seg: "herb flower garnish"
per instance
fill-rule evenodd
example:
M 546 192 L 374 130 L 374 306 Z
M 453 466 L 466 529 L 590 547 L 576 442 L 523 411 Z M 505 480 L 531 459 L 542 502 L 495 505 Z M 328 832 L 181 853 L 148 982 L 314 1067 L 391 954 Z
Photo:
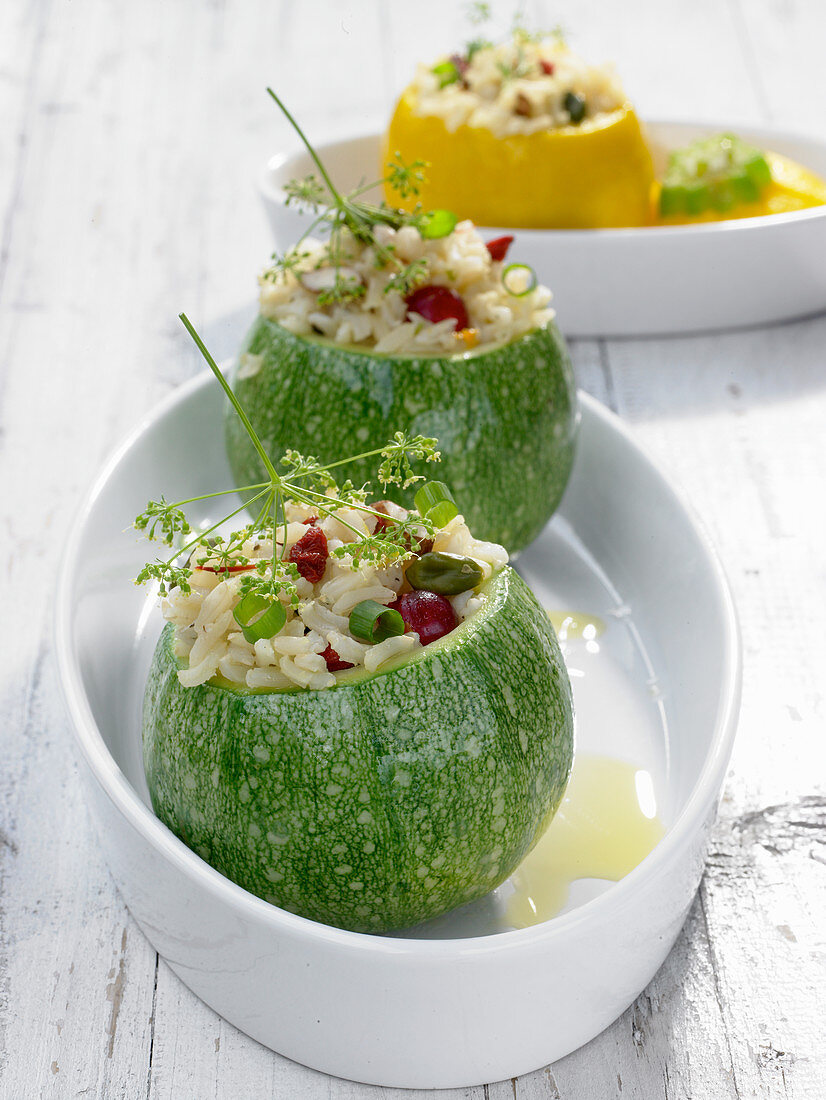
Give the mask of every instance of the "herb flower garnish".
M 247 566 L 239 585 L 242 603 L 261 612 L 261 620 L 283 594 L 294 607 L 299 603 L 296 565 L 287 557 L 285 503 L 291 501 L 308 505 L 321 518 L 346 507 L 383 520 L 372 535 L 364 535 L 339 515 L 337 520 L 354 533 L 354 540 L 331 550 L 332 555 L 350 558 L 354 570 L 367 563 L 380 567 L 412 557 L 419 538 L 433 536 L 435 528 L 427 507 L 400 520 L 376 511 L 367 504 L 367 488 L 337 483 L 334 470 L 358 459 L 376 457 L 378 481 L 384 486 L 394 483 L 404 488 L 424 478 L 413 470 L 412 461 L 436 462 L 440 459 L 436 440 L 419 435 L 410 437 L 399 431 L 384 447 L 329 463 L 289 450 L 275 464 L 268 456 L 239 401 L 185 313 L 179 316 L 236 411 L 264 465 L 268 480 L 252 485 L 220 491 L 170 503 L 163 499 L 150 501 L 133 525 L 148 538 L 171 546 L 182 543 L 168 559 L 159 558 L 145 565 L 135 580 L 139 584 L 155 579 L 163 597 L 175 586 L 188 595 L 193 570 L 206 565 L 223 579 Z M 240 493 L 246 500 L 208 528 L 195 534 L 183 510 L 193 503 Z M 250 560 L 242 551 L 249 540 L 272 543 L 272 556 Z M 217 534 L 219 529 L 246 510 L 254 519 L 228 535 Z M 285 533 L 279 544 L 278 535 L 282 527 Z
M 543 39 L 552 38 L 561 46 L 565 45 L 566 31 L 559 25 L 549 31 L 529 29 L 524 9 L 521 4 L 513 15 L 510 37 L 515 47 L 509 61 L 496 63 L 502 82 L 518 79 L 531 74 L 532 64 L 526 54 L 525 46 L 540 43 Z M 476 54 L 494 48 L 494 43 L 491 39 L 477 35 L 465 45 L 464 51 L 452 54 L 432 67 L 431 72 L 437 77 L 440 90 L 457 83 L 464 87 L 468 87 L 465 75 Z M 492 19 L 491 3 L 475 2 L 470 4 L 467 13 L 469 22 L 476 27 L 481 27 Z
M 377 268 L 391 272 L 384 293 L 396 292 L 404 297 L 427 279 L 427 263 L 420 259 L 406 264 L 396 256 L 393 246 L 385 243 L 374 232 L 380 225 L 396 229 L 412 225 L 426 240 L 449 236 L 459 220 L 451 211 L 441 209 L 424 211 L 419 203 L 411 212 L 397 209 L 384 202 L 368 202 L 362 196 L 384 182 L 403 199 L 418 195 L 420 186 L 425 182 L 426 161 L 420 160 L 405 163 L 397 152 L 387 166 L 387 175 L 344 195 L 336 187 L 317 153 L 296 121 L 274 91 L 268 87 L 268 92 L 305 145 L 319 174 L 291 180 L 284 185 L 286 205 L 298 207 L 314 215 L 312 222 L 295 246 L 282 255 L 274 254 L 263 279 L 275 282 L 288 273 L 300 277 L 305 288 L 317 293 L 319 306 L 356 300 L 364 295 L 365 288 L 348 266 L 348 246 L 352 240 L 372 246 Z M 303 268 L 308 255 L 301 245 L 318 227 L 325 227 L 329 234 L 323 259 L 324 271 L 318 286 Z

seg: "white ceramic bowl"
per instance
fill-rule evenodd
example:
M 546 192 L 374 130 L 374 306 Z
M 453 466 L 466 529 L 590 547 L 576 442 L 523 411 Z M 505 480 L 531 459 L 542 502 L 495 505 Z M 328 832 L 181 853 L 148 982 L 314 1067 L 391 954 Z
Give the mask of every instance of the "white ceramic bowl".
M 130 583 L 149 550 L 125 529 L 149 498 L 183 499 L 231 483 L 223 448 L 215 445 L 223 395 L 206 374 L 180 389 L 147 418 L 109 461 L 81 510 L 67 546 L 57 600 L 56 636 L 60 673 L 102 846 L 116 882 L 141 929 L 181 979 L 209 1005 L 255 1039 L 300 1062 L 335 1075 L 391 1086 L 452 1087 L 513 1077 L 561 1057 L 595 1036 L 628 1006 L 656 972 L 678 934 L 701 876 L 705 847 L 732 742 L 739 699 L 739 642 L 730 594 L 709 542 L 678 496 L 610 413 L 583 395 L 580 448 L 570 486 L 557 517 L 520 560 L 520 569 L 548 606 L 586 608 L 609 622 L 593 669 L 573 681 L 578 715 L 577 748 L 644 760 L 656 778 L 667 835 L 634 871 L 587 902 L 535 927 L 483 936 L 478 904 L 413 937 L 374 937 L 323 926 L 275 908 L 228 881 L 182 844 L 152 813 L 141 766 L 139 703 L 160 620 L 151 595 Z
M 771 323 L 826 310 L 826 205 L 799 212 L 692 226 L 602 230 L 552 230 L 484 228 L 485 237 L 516 233 L 510 256 L 531 265 L 553 292 L 558 323 L 565 335 L 582 337 L 677 333 Z M 284 206 L 283 183 L 313 171 L 309 156 L 303 151 L 274 155 L 262 174 L 259 185 L 277 244 L 282 252 L 295 243 L 310 223 L 293 207 Z M 335 184 L 345 191 L 380 174 L 380 136 L 370 135 L 320 145 L 318 151 Z M 748 142 L 793 158 L 826 178 L 826 142 L 780 130 L 736 127 L 735 131 Z M 697 123 L 658 121 L 645 124 L 653 149 L 667 150 L 730 127 Z

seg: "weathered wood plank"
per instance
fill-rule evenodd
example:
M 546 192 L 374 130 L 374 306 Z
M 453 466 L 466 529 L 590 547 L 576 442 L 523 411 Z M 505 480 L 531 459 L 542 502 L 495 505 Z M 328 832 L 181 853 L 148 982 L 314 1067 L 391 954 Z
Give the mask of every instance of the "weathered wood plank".
M 16 228 L 16 216 L 23 200 L 22 185 L 25 174 L 30 136 L 34 123 L 33 92 L 40 78 L 48 6 L 37 3 L 4 5 L 0 11 L 0 116 L 5 124 L 0 128 L 0 162 L 4 170 L 0 172 L 0 304 L 3 300 L 3 289 Z
M 145 1079 L 155 955 L 133 925 L 108 878 L 87 818 L 72 756 L 50 648 L 53 577 L 78 489 L 86 482 L 115 434 L 123 431 L 134 411 L 117 401 L 118 376 L 111 369 L 105 342 L 97 350 L 97 369 L 83 370 L 78 355 L 99 336 L 116 342 L 114 329 L 97 318 L 106 273 L 123 269 L 120 240 L 87 238 L 89 224 L 80 209 L 93 199 L 78 148 L 93 152 L 98 120 L 83 115 L 78 102 L 81 89 L 66 86 L 63 50 L 71 49 L 79 66 L 74 80 L 88 78 L 82 31 L 43 4 L 37 14 L 40 61 L 28 66 L 26 152 L 13 166 L 17 200 L 0 315 L 0 358 L 4 372 L 0 469 L 3 482 L 4 567 L 2 580 L 4 609 L 18 629 L 4 637 L 0 653 L 4 675 L 0 708 L 5 736 L 2 777 L 3 877 L 3 996 L 0 1008 L 3 1042 L 2 1091 L 6 1096 L 62 1096 L 86 1089 L 89 1094 L 130 1095 L 133 1081 Z
M 822 108 L 823 97 L 822 66 L 823 44 L 826 39 L 826 11 L 822 4 L 808 0 L 747 0 L 728 0 L 731 16 L 737 28 L 752 86 L 757 90 L 762 111 L 768 121 L 799 132 L 826 136 L 826 121 Z
M 731 1061 L 715 985 L 703 912 L 697 901 L 679 939 L 654 982 L 628 1011 L 586 1047 L 534 1074 L 489 1086 L 489 1100 L 649 1100 L 659 1097 L 669 1100 L 696 1100 L 707 1097 L 717 1100 L 734 1100 L 737 1096 L 731 1074 Z M 703 1060 L 697 1058 L 698 1049 L 705 1049 Z
M 823 780 L 810 764 L 822 756 L 824 717 L 821 691 L 825 639 L 816 624 L 825 601 L 817 548 L 825 534 L 821 518 L 805 503 L 821 493 L 826 447 L 816 426 L 826 418 L 822 344 L 825 321 L 820 320 L 767 330 L 663 342 L 635 341 L 609 344 L 608 354 L 621 412 L 702 509 L 728 570 L 740 612 L 746 660 L 742 716 L 733 764 L 700 898 L 731 1081 L 737 1096 L 817 1096 L 826 1088 L 822 1058 L 813 1055 L 824 1020 L 822 933 L 825 881 L 820 860 L 824 843 Z M 822 118 L 793 111 L 787 92 L 801 73 L 805 97 L 820 78 L 806 62 L 823 30 L 824 11 L 814 5 L 731 4 L 729 13 L 737 29 L 758 119 L 800 128 L 800 118 L 822 133 Z M 721 1087 L 701 1077 L 696 1095 L 719 1095 Z M 690 1028 L 683 1042 L 698 1064 L 696 1036 Z M 673 1072 L 666 1095 L 694 1095 L 674 1091 Z M 715 1058 L 699 1064 L 714 1073 Z
M 818 548 L 823 536 L 823 522 L 807 503 L 817 497 L 826 458 L 826 445 L 817 427 L 826 420 L 826 397 L 822 384 L 824 319 L 754 332 L 659 342 L 630 342 L 610 348 L 621 412 L 701 508 L 729 571 L 740 613 L 746 659 L 742 716 L 722 817 L 717 829 L 702 895 L 712 961 L 731 1053 L 734 1079 L 741 1096 L 816 1096 L 824 1089 L 822 1061 L 811 1054 L 824 1017 L 822 931 L 826 877 L 820 860 L 825 840 L 822 773 L 811 765 L 822 756 L 824 719 L 821 689 L 826 643 L 817 623 L 823 604 L 823 576 Z M 655 392 L 647 377 L 656 371 L 661 379 Z

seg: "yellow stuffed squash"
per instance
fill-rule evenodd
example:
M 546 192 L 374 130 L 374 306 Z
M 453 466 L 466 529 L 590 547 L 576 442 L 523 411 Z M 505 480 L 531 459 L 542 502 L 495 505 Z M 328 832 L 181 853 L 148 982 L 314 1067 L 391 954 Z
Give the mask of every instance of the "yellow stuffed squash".
M 485 44 L 442 60 L 432 67 L 422 66 L 398 102 L 385 139 L 385 161 L 398 152 L 403 159 L 423 158 L 428 164 L 427 178 L 419 197 L 425 207 L 450 207 L 480 225 L 532 228 L 600 228 L 644 225 L 648 222 L 654 173 L 652 159 L 637 118 L 612 67 L 587 65 L 556 36 L 541 38 L 519 34 L 498 45 Z

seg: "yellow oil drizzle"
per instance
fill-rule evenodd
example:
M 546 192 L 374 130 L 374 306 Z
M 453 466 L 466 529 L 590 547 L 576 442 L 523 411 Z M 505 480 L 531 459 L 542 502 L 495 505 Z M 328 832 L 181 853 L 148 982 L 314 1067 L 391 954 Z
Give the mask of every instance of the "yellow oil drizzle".
M 566 903 L 572 882 L 585 877 L 617 881 L 626 875 L 650 852 L 663 836 L 664 828 L 656 813 L 657 808 L 650 774 L 631 763 L 597 755 L 577 754 L 563 802 L 545 834 L 509 880 L 515 891 L 507 904 L 507 921 L 513 928 L 523 928 L 545 921 L 560 911 Z
M 590 641 L 594 640 L 605 632 L 606 626 L 603 620 L 591 614 L 567 610 L 545 609 L 561 642 L 571 639 L 580 638 Z

